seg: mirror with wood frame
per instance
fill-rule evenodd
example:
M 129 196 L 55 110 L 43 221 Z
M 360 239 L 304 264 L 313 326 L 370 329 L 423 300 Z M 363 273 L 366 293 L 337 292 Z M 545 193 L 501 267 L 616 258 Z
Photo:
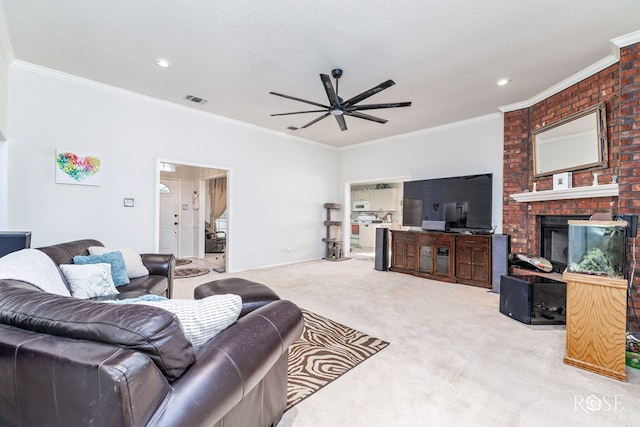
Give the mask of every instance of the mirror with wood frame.
M 601 103 L 557 122 L 541 128 L 533 132 L 534 176 L 536 178 L 551 175 L 555 173 L 607 167 L 607 144 L 606 111 L 605 104 Z

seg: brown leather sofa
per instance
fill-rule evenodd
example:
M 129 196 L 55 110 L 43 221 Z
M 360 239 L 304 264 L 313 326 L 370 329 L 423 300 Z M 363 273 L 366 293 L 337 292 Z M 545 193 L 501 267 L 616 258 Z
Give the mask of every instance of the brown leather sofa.
M 115 298 L 119 299 L 130 298 L 144 294 L 153 294 L 165 296 L 171 299 L 173 290 L 173 274 L 175 267 L 175 258 L 173 254 L 141 254 L 143 264 L 149 271 L 149 275 L 137 278 L 131 279 L 131 283 L 118 287 L 119 295 L 109 298 Z M 89 255 L 88 248 L 92 246 L 105 246 L 99 240 L 84 239 L 45 247 L 37 248 L 41 251 L 45 253 L 53 260 L 56 265 L 73 263 L 73 257 L 77 255 Z
M 263 306 L 253 300 L 251 310 L 244 310 L 238 321 L 204 344 L 196 354 L 183 333 L 179 322 L 173 314 L 157 307 L 129 304 L 112 304 L 48 294 L 24 282 L 0 280 L 0 422 L 2 426 L 82 425 L 101 426 L 266 426 L 275 425 L 281 417 L 286 404 L 287 366 L 288 347 L 302 333 L 303 321 L 299 308 L 291 302 L 266 298 Z M 72 249 L 86 244 L 71 243 L 41 249 L 57 262 L 66 262 L 72 258 Z M 167 293 L 171 293 L 171 277 L 166 277 Z M 143 287 L 129 290 L 135 293 L 145 292 Z M 142 257 L 163 263 L 152 256 Z M 154 294 L 161 287 L 153 286 Z

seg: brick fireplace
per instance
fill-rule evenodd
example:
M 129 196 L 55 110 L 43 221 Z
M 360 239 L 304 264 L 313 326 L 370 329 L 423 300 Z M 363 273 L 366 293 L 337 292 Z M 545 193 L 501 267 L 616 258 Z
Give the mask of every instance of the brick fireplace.
M 503 233 L 511 235 L 511 251 L 541 254 L 541 222 L 543 217 L 556 216 L 590 216 L 596 213 L 640 214 L 640 42 L 620 49 L 620 61 L 587 78 L 582 81 L 527 108 L 504 113 L 504 160 L 503 217 Z M 618 176 L 618 196 L 608 196 L 571 199 L 517 202 L 509 195 L 533 190 L 532 132 L 601 102 L 606 103 L 608 148 L 608 168 L 597 170 L 600 184 L 610 184 Z M 640 314 L 640 274 L 636 272 L 629 308 L 628 322 L 631 330 L 640 330 L 640 325 L 631 310 L 633 305 Z M 573 171 L 573 187 L 592 186 L 593 170 Z M 551 190 L 553 186 L 552 177 L 544 177 L 535 180 L 537 190 Z M 627 252 L 628 272 L 631 265 L 633 247 L 629 238 Z M 640 259 L 640 250 L 636 250 L 636 258 Z

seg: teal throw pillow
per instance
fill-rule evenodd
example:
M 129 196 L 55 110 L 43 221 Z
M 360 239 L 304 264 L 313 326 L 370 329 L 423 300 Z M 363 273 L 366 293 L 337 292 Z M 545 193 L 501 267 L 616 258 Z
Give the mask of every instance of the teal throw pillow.
M 130 283 L 127 273 L 124 259 L 122 253 L 118 251 L 114 251 L 100 255 L 76 256 L 73 257 L 74 264 L 85 264 L 108 263 L 111 265 L 111 272 L 114 284 L 116 287 L 128 284 Z

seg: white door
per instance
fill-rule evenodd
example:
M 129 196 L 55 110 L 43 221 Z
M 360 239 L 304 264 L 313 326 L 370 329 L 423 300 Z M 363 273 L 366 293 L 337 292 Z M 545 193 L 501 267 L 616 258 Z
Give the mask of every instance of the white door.
M 180 180 L 161 179 L 160 192 L 160 207 L 159 212 L 160 216 L 159 243 L 159 253 L 171 253 L 178 257 L 179 230 Z

